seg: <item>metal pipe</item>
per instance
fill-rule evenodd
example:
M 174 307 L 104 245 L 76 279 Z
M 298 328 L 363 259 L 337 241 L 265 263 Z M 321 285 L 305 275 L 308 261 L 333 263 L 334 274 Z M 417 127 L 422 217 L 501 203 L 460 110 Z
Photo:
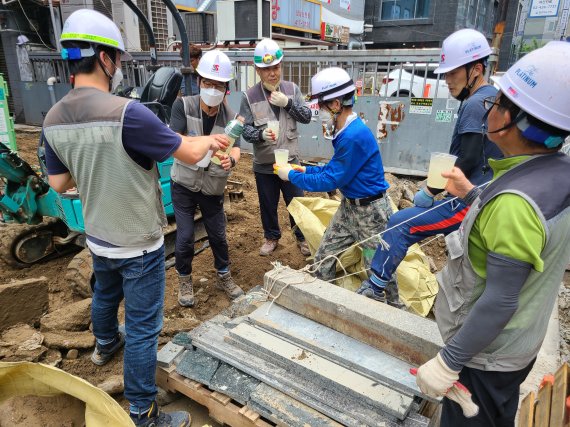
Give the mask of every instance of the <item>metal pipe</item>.
M 212 0 L 204 0 L 202 4 L 197 8 L 197 12 L 203 12 L 209 8 L 209 7 L 212 2 Z
M 49 7 L 51 18 L 56 44 L 56 48 L 59 53 L 61 51 L 61 47 L 59 39 L 60 39 L 60 28 L 56 24 L 55 14 L 54 13 L 52 0 L 49 0 Z
M 53 106 L 57 103 L 54 90 L 54 85 L 57 81 L 58 80 L 54 77 L 52 76 L 47 79 L 47 81 L 48 89 L 52 106 Z

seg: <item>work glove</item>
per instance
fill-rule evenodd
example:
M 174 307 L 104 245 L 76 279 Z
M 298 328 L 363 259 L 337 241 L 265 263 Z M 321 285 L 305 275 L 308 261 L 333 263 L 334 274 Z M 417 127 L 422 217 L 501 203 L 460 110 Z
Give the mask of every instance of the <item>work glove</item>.
M 296 171 L 301 173 L 305 173 L 307 167 L 299 165 L 295 164 L 290 164 L 291 168 Z
M 459 378 L 459 372 L 449 368 L 438 353 L 435 357 L 422 365 L 418 369 L 416 379 L 416 383 L 423 394 L 433 398 L 444 396 Z
M 422 188 L 415 194 L 413 202 L 415 206 L 424 208 L 428 208 L 433 206 L 434 202 L 434 197 L 426 188 Z
M 277 174 L 279 178 L 283 180 L 284 181 L 289 181 L 289 172 L 294 169 L 293 168 L 290 164 L 283 165 L 279 165 L 275 164 L 273 166 L 274 170 L 274 174 Z
M 270 103 L 278 107 L 284 108 L 288 105 L 289 99 L 286 95 L 281 92 L 276 91 L 271 93 L 269 100 Z
M 266 128 L 263 130 L 261 135 L 263 140 L 269 142 L 274 142 L 276 141 L 276 137 L 273 131 L 268 128 Z
M 459 404 L 462 409 L 463 413 L 466 418 L 470 418 L 476 416 L 479 411 L 478 405 L 473 402 L 472 396 L 468 389 L 460 383 L 456 382 L 446 395 L 447 398 Z

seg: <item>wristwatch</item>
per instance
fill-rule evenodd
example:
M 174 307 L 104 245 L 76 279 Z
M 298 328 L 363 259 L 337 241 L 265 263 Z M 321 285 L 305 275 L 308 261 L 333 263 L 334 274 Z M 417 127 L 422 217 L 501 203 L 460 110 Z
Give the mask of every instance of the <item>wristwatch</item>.
M 231 164 L 231 168 L 234 168 L 236 166 L 236 162 L 235 158 L 234 158 L 231 156 L 229 156 L 229 157 Z

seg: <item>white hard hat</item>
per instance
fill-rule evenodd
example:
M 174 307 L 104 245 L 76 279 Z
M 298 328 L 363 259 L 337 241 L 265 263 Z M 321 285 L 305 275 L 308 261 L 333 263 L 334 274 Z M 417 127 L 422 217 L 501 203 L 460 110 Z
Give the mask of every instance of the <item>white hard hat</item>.
M 318 99 L 319 102 L 333 99 L 351 92 L 355 90 L 355 86 L 353 80 L 344 69 L 337 67 L 331 67 L 321 71 L 311 78 L 311 99 Z
M 233 78 L 231 61 L 226 54 L 218 50 L 213 50 L 205 53 L 201 58 L 196 71 L 201 77 L 222 82 L 227 82 Z
M 488 42 L 483 34 L 473 29 L 463 29 L 453 33 L 444 40 L 442 45 L 441 56 L 439 67 L 434 70 L 434 74 L 446 73 L 459 67 L 474 61 L 488 57 L 492 52 Z
M 255 66 L 262 68 L 273 66 L 278 64 L 282 61 L 283 57 L 283 52 L 276 42 L 270 39 L 265 38 L 260 41 L 256 46 L 254 52 L 254 62 Z
M 79 9 L 71 14 L 64 23 L 63 29 L 60 38 L 60 42 L 73 41 L 79 41 L 99 45 L 109 46 L 118 50 L 125 54 L 125 46 L 119 29 L 114 22 L 102 14 L 94 10 L 88 9 Z
M 508 70 L 497 82 L 502 93 L 523 111 L 529 115 L 545 123 L 561 130 L 570 131 L 570 79 L 567 74 L 570 67 L 570 43 L 561 41 L 551 41 L 546 45 L 527 54 L 512 66 Z

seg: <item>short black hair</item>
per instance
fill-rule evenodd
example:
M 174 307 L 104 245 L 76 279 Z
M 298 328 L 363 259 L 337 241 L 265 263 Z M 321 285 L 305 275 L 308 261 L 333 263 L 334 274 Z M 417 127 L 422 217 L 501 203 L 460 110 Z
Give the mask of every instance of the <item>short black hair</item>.
M 471 68 L 480 63 L 482 65 L 483 69 L 483 74 L 485 74 L 486 69 L 488 65 L 488 56 L 486 56 L 486 57 L 475 60 L 466 64 L 465 65 L 468 75 L 471 69 Z
M 68 41 L 61 44 L 66 48 L 72 48 L 89 49 L 89 47 L 94 47 L 95 55 L 77 60 L 68 60 L 69 70 L 71 75 L 84 74 L 92 73 L 95 69 L 98 57 L 100 52 L 104 52 L 114 61 L 116 61 L 117 49 L 103 45 L 91 45 L 90 43 L 77 41 Z

